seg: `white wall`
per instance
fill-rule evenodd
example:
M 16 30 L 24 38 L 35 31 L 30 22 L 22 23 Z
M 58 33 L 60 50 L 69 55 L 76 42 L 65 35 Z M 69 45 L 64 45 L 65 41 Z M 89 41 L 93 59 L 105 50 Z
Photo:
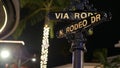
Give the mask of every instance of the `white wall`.
M 101 64 L 97 63 L 84 63 L 84 68 L 95 68 L 95 66 L 103 66 Z M 73 64 L 68 64 L 64 65 L 55 67 L 53 68 L 73 68 L 72 65 Z M 96 67 L 99 68 L 103 68 L 101 67 Z

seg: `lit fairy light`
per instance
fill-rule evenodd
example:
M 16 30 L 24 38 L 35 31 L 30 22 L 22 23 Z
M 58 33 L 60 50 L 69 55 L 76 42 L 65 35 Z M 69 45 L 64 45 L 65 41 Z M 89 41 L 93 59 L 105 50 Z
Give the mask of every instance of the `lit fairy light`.
M 42 44 L 41 55 L 40 60 L 41 58 L 40 65 L 41 67 L 39 68 L 47 68 L 48 54 L 49 40 L 49 28 L 46 24 L 44 27 L 43 34 Z

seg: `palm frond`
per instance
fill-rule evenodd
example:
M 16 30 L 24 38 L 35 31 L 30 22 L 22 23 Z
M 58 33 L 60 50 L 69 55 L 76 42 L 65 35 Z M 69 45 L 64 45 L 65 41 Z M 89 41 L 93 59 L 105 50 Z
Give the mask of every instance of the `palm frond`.
M 107 62 L 107 49 L 105 48 L 101 49 L 96 49 L 93 54 L 93 56 L 97 59 L 103 64 Z
M 41 9 L 37 9 L 35 10 L 26 16 L 25 17 L 25 18 L 21 20 L 23 20 L 27 23 L 28 22 L 33 24 L 34 23 L 35 24 L 39 22 L 44 19 L 45 13 L 40 11 L 42 10 Z
M 26 24 L 23 22 L 19 23 L 19 26 L 18 26 L 16 31 L 14 32 L 12 36 L 14 39 L 18 39 L 18 38 L 22 33 L 25 28 Z
M 44 1 L 45 0 L 20 0 L 20 7 L 23 8 L 27 6 L 29 6 L 29 4 L 37 5 L 44 6 L 42 5 Z
M 41 22 L 39 21 L 45 20 L 45 19 L 47 15 L 50 11 L 58 11 L 62 10 L 67 7 L 70 2 L 69 0 L 20 0 L 21 15 L 20 18 L 20 24 L 16 30 L 14 36 L 15 34 L 17 38 L 17 36 L 21 36 L 20 35 L 25 28 L 26 24 L 29 23 L 32 25 L 36 25 L 34 24 Z M 50 32 L 51 38 L 55 36 L 53 36 L 54 34 L 53 28 L 54 26 L 54 22 L 53 22 L 49 24 L 50 26 Z

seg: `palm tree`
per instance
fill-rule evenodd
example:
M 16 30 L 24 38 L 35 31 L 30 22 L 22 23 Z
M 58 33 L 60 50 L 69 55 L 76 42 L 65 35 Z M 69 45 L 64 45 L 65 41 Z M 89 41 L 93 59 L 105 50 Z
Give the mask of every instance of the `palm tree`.
M 45 20 L 44 23 L 48 25 L 49 25 L 51 33 L 50 31 L 50 34 L 51 38 L 53 38 L 54 34 L 53 36 L 52 32 L 53 34 L 52 29 L 54 27 L 52 27 L 54 23 L 53 24 L 54 21 L 49 20 L 48 13 L 51 11 L 58 11 L 62 10 L 68 6 L 70 1 L 68 0 L 20 0 L 20 8 L 21 10 L 20 23 L 16 30 L 12 36 L 16 39 L 21 35 L 26 26 L 26 24 L 36 25 L 34 24 L 41 22 L 39 21 Z
M 49 20 L 48 13 L 51 11 L 57 11 L 62 10 L 69 5 L 69 0 L 20 0 L 20 5 L 21 3 L 20 9 L 21 7 L 21 12 L 20 23 L 13 35 L 13 36 L 16 40 L 22 33 L 26 26 L 26 24 L 36 25 L 34 24 L 39 23 L 41 23 L 42 20 L 44 20 L 44 26 L 43 35 L 44 36 L 43 38 L 42 42 L 44 42 L 44 41 L 48 43 L 46 44 L 42 43 L 41 55 L 40 60 L 41 58 L 40 65 L 41 63 L 40 67 L 41 66 L 40 68 L 46 68 L 47 66 L 47 56 L 49 44 L 49 39 L 48 39 L 49 37 L 49 29 L 50 31 L 50 37 L 52 38 L 54 37 L 53 30 L 54 25 L 55 21 L 51 20 Z M 44 34 L 45 33 L 46 33 L 45 31 L 47 30 L 47 33 L 48 34 Z M 47 41 L 46 39 L 45 41 L 44 38 L 46 37 Z M 45 36 L 45 35 L 47 35 L 47 36 Z

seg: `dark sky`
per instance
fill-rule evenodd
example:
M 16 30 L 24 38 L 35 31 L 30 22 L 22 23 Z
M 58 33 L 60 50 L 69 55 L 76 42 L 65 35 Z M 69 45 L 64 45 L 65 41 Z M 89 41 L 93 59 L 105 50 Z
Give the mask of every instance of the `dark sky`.
M 87 60 L 91 60 L 92 58 L 92 53 L 95 49 L 100 48 L 108 48 L 108 52 L 109 56 L 114 55 L 118 55 L 120 51 L 120 49 L 114 47 L 114 44 L 118 43 L 118 42 L 120 39 L 120 29 L 119 14 L 120 16 L 119 12 L 120 12 L 119 2 L 111 0 L 93 0 L 91 1 L 90 1 L 96 9 L 106 11 L 110 11 L 112 14 L 112 20 L 108 22 L 105 22 L 101 24 L 96 26 L 93 28 L 94 34 L 91 36 L 86 37 L 87 39 L 86 43 L 87 53 L 84 54 L 86 54 L 85 57 L 88 57 Z M 67 63 L 71 63 L 72 55 L 72 54 L 69 50 L 71 45 L 66 38 L 59 39 L 57 38 L 53 38 L 55 39 L 50 39 L 49 55 L 48 60 L 48 65 L 49 67 L 53 67 L 59 65 L 65 64 Z M 41 46 L 41 41 L 42 43 L 41 37 L 42 39 L 43 24 L 39 23 L 34 26 L 32 26 L 28 25 L 21 37 L 20 40 L 24 40 L 26 44 L 26 48 L 28 49 L 28 52 L 32 54 L 35 53 L 39 55 L 40 54 Z

